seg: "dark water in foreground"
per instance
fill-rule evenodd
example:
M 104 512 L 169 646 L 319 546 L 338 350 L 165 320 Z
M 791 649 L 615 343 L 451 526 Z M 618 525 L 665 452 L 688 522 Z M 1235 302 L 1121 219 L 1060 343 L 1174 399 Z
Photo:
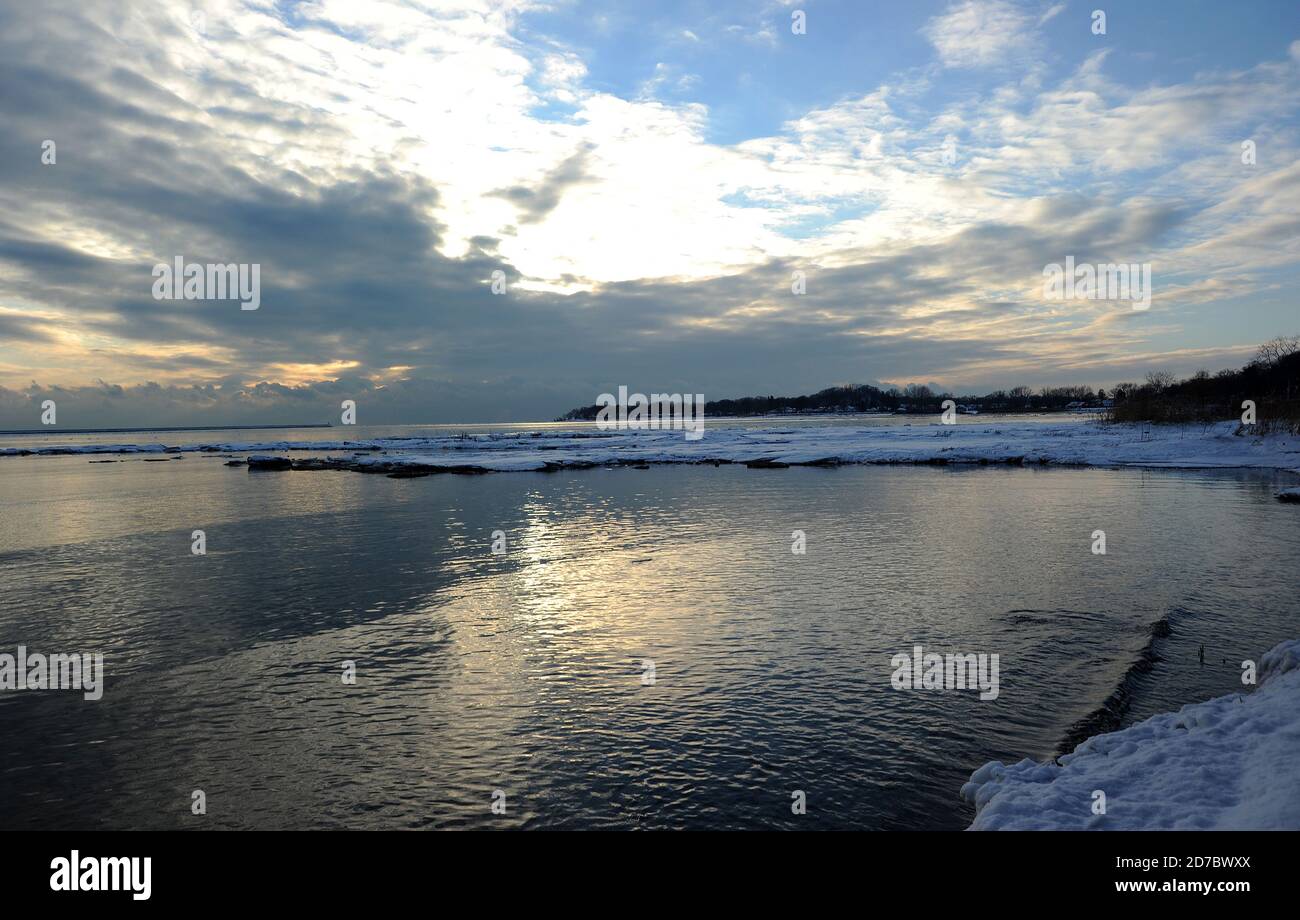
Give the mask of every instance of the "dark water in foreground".
M 826 827 L 879 829 L 964 827 L 972 817 L 957 789 L 985 760 L 1051 756 L 1071 726 L 1127 685 L 1132 719 L 1240 688 L 1234 664 L 1300 632 L 1300 510 L 1272 500 L 1276 487 L 1295 478 L 1271 474 L 996 468 L 853 467 L 762 471 L 731 467 L 675 467 L 395 479 L 342 472 L 249 473 L 212 457 L 96 464 L 76 456 L 0 460 L 0 651 L 103 651 L 108 681 L 98 703 L 66 691 L 0 692 L 0 828 Z M 985 703 L 972 691 L 894 691 L 889 657 L 919 643 L 934 651 L 1000 654 L 1000 697 Z M 208 555 L 190 555 L 191 530 L 206 530 Z M 206 791 L 208 815 L 190 815 L 192 790 Z M 808 814 L 791 815 L 791 790 L 807 792 Z M 1108 555 L 1091 554 L 1092 531 L 1106 530 Z M 807 555 L 790 553 L 794 529 L 807 532 Z M 508 554 L 490 553 L 493 530 L 507 533 Z M 491 813 L 493 790 L 506 792 L 506 815 Z M 356 685 L 341 683 L 343 661 L 356 661 Z M 642 660 L 655 661 L 655 684 L 642 685 Z M 1131 671 L 1150 643 L 1155 667 Z

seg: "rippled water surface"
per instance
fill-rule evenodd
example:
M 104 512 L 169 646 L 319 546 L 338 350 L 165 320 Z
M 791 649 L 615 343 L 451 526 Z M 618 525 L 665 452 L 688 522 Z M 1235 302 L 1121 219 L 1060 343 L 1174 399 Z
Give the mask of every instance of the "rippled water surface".
M 1237 664 L 1300 632 L 1300 510 L 1272 499 L 1285 474 L 1007 468 L 846 467 L 769 470 L 706 466 L 392 479 L 345 472 L 253 473 L 193 454 L 177 461 L 93 464 L 78 456 L 0 459 L 0 651 L 103 651 L 108 679 L 102 701 L 57 691 L 0 691 L 0 827 L 417 828 L 450 826 L 962 828 L 972 818 L 957 789 L 985 760 L 1052 756 L 1072 728 L 1124 688 L 1124 721 L 1239 688 Z M 975 692 L 893 690 L 890 657 L 919 643 L 932 651 L 1000 654 L 1000 696 L 986 703 Z M 192 530 L 206 530 L 207 556 L 190 554 Z M 205 790 L 208 815 L 190 815 L 191 792 Z M 791 791 L 806 791 L 808 814 L 791 814 Z M 1091 553 L 1093 530 L 1106 530 L 1108 554 Z M 791 553 L 792 531 L 807 533 L 807 555 Z M 506 533 L 507 554 L 490 553 L 494 530 Z M 491 813 L 494 790 L 506 792 L 506 815 Z M 343 662 L 356 662 L 356 684 L 342 683 Z M 654 660 L 655 683 L 643 684 L 643 661 Z

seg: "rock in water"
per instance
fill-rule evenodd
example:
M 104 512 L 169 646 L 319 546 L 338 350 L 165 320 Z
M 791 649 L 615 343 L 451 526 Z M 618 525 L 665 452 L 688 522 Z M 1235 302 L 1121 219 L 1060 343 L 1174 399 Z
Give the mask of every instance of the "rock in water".
M 290 459 L 286 457 L 260 456 L 250 456 L 247 461 L 249 470 L 288 470 L 292 468 L 292 463 Z

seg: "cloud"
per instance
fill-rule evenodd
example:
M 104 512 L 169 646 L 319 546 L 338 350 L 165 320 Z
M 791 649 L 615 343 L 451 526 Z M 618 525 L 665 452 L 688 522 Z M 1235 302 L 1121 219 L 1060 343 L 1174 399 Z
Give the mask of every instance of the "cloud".
M 30 317 L 18 314 L 0 313 L 0 341 L 6 340 L 45 344 L 56 341 L 55 336 Z
M 688 91 L 698 84 L 700 78 L 695 74 L 683 72 L 678 68 L 662 61 L 655 64 L 653 75 L 641 84 L 639 97 L 644 100 L 653 99 L 665 91 L 679 94 Z
M 522 223 L 536 223 L 546 218 L 559 204 L 567 190 L 576 186 L 596 182 L 595 178 L 587 172 L 592 145 L 584 145 L 544 175 L 535 186 L 519 185 L 489 193 L 505 199 L 516 206 L 522 214 Z
M 195 32 L 185 10 L 123 23 L 109 4 L 50 0 L 49 12 L 10 5 L 0 20 L 0 386 L 8 387 L 0 426 L 31 427 L 32 392 L 61 392 L 60 419 L 111 417 L 116 425 L 315 421 L 335 416 L 340 398 L 357 398 L 365 419 L 380 422 L 549 418 L 622 383 L 718 396 L 815 390 L 835 380 L 912 379 L 977 384 L 1108 383 L 1137 356 L 1186 355 L 1190 342 L 1262 340 L 1283 332 L 1261 309 L 1234 309 L 1230 337 L 1213 321 L 1213 308 L 1280 297 L 1300 255 L 1300 156 L 1294 123 L 1300 65 L 1292 56 L 1173 83 L 1116 81 L 1100 55 L 1049 81 L 1036 67 L 991 72 L 996 86 L 957 94 L 937 92 L 935 68 L 795 109 L 774 129 L 730 144 L 716 140 L 713 111 L 698 102 L 623 97 L 594 85 L 579 53 L 552 40 L 529 44 L 516 7 L 466 4 L 456 16 L 388 3 L 299 5 L 291 17 L 261 4 L 210 4 L 205 33 Z M 1138 318 L 1109 303 L 1042 303 L 1041 267 L 1071 254 L 1079 261 L 1153 261 L 1158 292 L 1151 312 Z M 182 254 L 191 261 L 256 262 L 262 266 L 262 309 L 246 313 L 227 301 L 154 301 L 149 268 Z M 936 20 L 935 46 L 957 34 L 963 4 Z M 1243 136 L 1259 141 L 1260 164 L 1246 169 L 1237 154 Z M 987 60 L 974 39 L 950 45 L 956 60 Z M 58 165 L 40 164 L 43 139 L 58 139 Z M 807 295 L 790 293 L 792 271 L 807 273 Z M 493 295 L 489 278 L 502 270 L 507 294 Z
M 1007 64 L 1009 57 L 1019 56 L 1031 41 L 1030 19 L 1022 9 L 1007 0 L 963 0 L 927 22 L 922 31 L 935 48 L 944 66 L 952 68 L 982 68 Z
M 1040 26 L 1054 18 L 1067 8 L 1067 4 L 1063 2 L 1053 5 L 1040 14 L 1036 22 Z

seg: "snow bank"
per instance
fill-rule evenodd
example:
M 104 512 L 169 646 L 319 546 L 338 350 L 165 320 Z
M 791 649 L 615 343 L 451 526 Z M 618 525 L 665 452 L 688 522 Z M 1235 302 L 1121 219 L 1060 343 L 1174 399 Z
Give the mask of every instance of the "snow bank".
M 776 464 L 961 463 L 1055 464 L 1195 468 L 1218 467 L 1252 467 L 1300 470 L 1300 435 L 1237 436 L 1235 422 L 1182 426 L 1146 426 L 1073 421 L 1057 424 L 1038 422 L 982 422 L 964 418 L 955 425 L 927 424 L 882 426 L 732 427 L 710 425 L 701 440 L 686 441 L 681 431 L 548 431 L 496 433 L 471 437 L 453 436 L 335 441 L 226 442 L 167 447 L 160 444 L 2 449 L 0 455 L 161 452 L 259 453 L 297 451 L 351 451 L 354 455 L 341 468 L 393 471 L 404 466 L 434 471 L 452 468 L 481 471 L 536 470 L 611 464 L 672 463 L 751 463 L 768 459 Z
M 971 830 L 1062 829 L 1300 829 L 1300 785 L 1295 778 L 1300 756 L 1300 723 L 1294 715 L 1300 706 L 1300 639 L 1278 644 L 1259 661 L 1259 684 L 1255 692 L 1228 695 L 1156 716 L 1116 732 L 1091 737 L 1055 764 L 1024 760 L 1011 766 L 992 761 L 976 771 L 960 792 L 978 808 Z M 1092 814 L 1095 790 L 1105 793 L 1106 815 Z

